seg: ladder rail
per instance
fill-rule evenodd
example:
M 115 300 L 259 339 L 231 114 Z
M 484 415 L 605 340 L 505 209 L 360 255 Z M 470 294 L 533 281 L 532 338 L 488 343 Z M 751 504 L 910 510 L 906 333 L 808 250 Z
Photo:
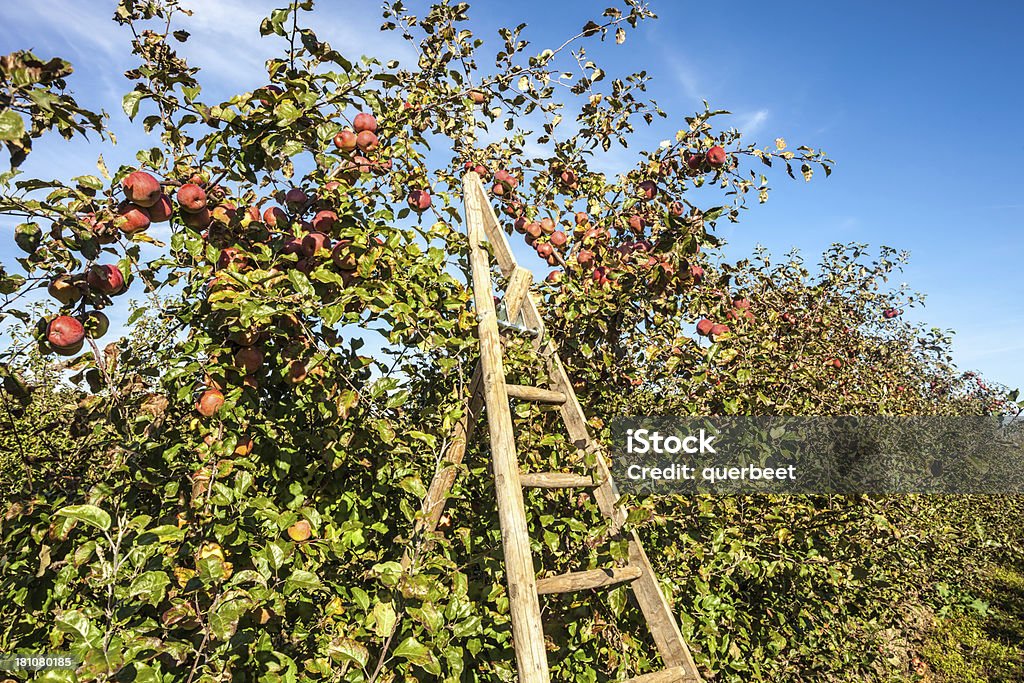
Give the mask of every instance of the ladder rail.
M 492 464 L 503 548 L 515 653 L 521 683 L 548 683 L 549 676 L 535 572 L 533 563 L 511 413 L 506 386 L 500 335 L 494 301 L 488 253 L 484 246 L 484 197 L 478 176 L 469 172 L 464 181 L 465 198 L 474 299 L 479 320 L 478 326 L 483 380 L 482 385 L 490 434 Z

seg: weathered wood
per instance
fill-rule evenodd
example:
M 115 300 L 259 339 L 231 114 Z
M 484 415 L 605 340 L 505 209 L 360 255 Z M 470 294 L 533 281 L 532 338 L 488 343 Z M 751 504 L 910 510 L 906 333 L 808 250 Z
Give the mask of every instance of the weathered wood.
M 594 482 L 591 476 L 551 472 L 521 474 L 520 479 L 522 486 L 526 488 L 543 488 L 547 489 L 566 488 L 594 488 Z
M 637 580 L 644 572 L 639 566 L 629 565 L 621 568 L 596 569 L 569 573 L 537 580 L 537 590 L 539 594 L 559 594 L 599 588 L 610 587 L 624 582 Z
M 464 182 L 466 220 L 468 228 L 474 299 L 479 322 L 478 327 L 483 373 L 483 387 L 490 437 L 492 464 L 504 555 L 512 629 L 520 683 L 548 683 L 549 676 L 536 583 L 510 408 L 505 383 L 501 344 L 494 303 L 488 254 L 483 246 L 484 236 L 485 209 L 491 209 L 477 175 L 473 172 L 466 174 Z
M 629 679 L 624 683 L 701 683 L 701 678 L 694 675 L 688 674 L 684 667 L 678 666 Z
M 509 277 L 518 265 L 513 254 L 506 235 L 500 224 L 491 204 L 490 199 L 475 173 L 469 172 L 464 178 L 464 190 L 467 198 L 471 192 L 480 199 L 481 216 L 483 230 L 481 239 L 487 241 L 490 245 L 500 270 L 504 276 Z M 475 176 L 476 182 L 471 184 L 475 186 L 471 188 L 470 175 Z M 508 320 L 514 320 L 510 316 Z
M 478 362 L 475 369 L 469 386 L 465 393 L 466 399 L 466 409 L 454 429 L 453 438 L 449 445 L 435 474 L 421 505 L 423 515 L 416 529 L 422 533 L 430 533 L 435 530 L 443 513 L 448 495 L 454 483 L 458 470 L 458 466 L 463 460 L 468 442 L 472 437 L 476 423 L 484 402 L 483 394 L 480 390 L 482 383 L 482 368 Z
M 520 316 L 523 305 L 529 294 L 533 281 L 533 275 L 530 270 L 517 265 L 515 266 L 505 291 L 504 300 L 508 322 L 515 323 Z
M 564 404 L 568 398 L 564 393 L 531 386 L 509 384 L 506 385 L 509 397 L 521 400 L 542 403 L 558 405 Z

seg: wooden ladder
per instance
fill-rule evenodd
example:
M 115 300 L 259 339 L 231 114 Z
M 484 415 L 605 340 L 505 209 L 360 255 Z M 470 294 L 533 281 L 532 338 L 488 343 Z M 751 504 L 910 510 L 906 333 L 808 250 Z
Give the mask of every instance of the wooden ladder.
M 435 531 L 481 409 L 486 404 L 495 485 L 506 571 L 513 638 L 520 683 L 549 683 L 549 672 L 538 596 L 609 587 L 628 581 L 667 669 L 630 679 L 634 683 L 697 683 L 702 681 L 636 531 L 623 531 L 626 514 L 599 445 L 590 435 L 585 416 L 553 342 L 547 336 L 536 301 L 530 290 L 534 279 L 531 271 L 518 265 L 478 175 L 470 171 L 464 178 L 464 197 L 470 247 L 470 259 L 481 356 L 468 390 L 466 411 L 455 429 L 455 435 L 423 501 L 419 531 L 429 533 Z M 628 563 L 626 567 L 580 571 L 538 580 L 535 575 L 524 503 L 524 487 L 549 488 L 580 488 L 592 490 L 601 513 L 610 520 L 613 533 L 628 540 Z M 571 440 L 581 452 L 594 454 L 597 460 L 590 476 L 559 473 L 524 474 L 520 472 L 509 399 L 557 405 Z M 501 333 L 527 334 L 545 365 L 550 386 L 546 388 L 507 384 L 504 370 Z M 485 243 L 490 245 L 502 274 L 509 279 L 504 295 L 505 321 L 497 319 L 489 255 Z

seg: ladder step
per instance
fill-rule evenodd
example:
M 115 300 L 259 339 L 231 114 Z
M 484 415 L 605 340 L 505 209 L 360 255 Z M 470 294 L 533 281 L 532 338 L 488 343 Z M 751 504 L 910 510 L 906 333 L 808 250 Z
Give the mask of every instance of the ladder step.
M 558 405 L 564 404 L 567 400 L 565 393 L 524 385 L 508 384 L 506 387 L 508 395 L 512 398 L 528 401 Z
M 634 564 L 619 568 L 597 569 L 570 573 L 537 580 L 536 584 L 538 594 L 559 594 L 611 586 L 621 583 L 635 580 L 643 574 L 642 569 Z
M 663 670 L 642 675 L 628 680 L 625 683 L 701 683 L 701 679 L 692 675 L 687 673 L 685 667 L 678 666 Z
M 540 473 L 528 473 L 520 475 L 520 481 L 523 487 L 551 489 L 562 488 L 593 488 L 595 484 L 591 476 L 554 472 L 542 472 Z

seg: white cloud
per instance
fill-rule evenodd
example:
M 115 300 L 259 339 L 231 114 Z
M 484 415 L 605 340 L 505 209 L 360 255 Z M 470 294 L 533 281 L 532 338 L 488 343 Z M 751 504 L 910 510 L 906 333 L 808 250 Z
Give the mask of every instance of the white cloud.
M 759 109 L 759 110 L 740 116 L 737 128 L 746 136 L 751 136 L 755 135 L 762 129 L 763 125 L 768 119 L 771 113 L 766 109 Z

